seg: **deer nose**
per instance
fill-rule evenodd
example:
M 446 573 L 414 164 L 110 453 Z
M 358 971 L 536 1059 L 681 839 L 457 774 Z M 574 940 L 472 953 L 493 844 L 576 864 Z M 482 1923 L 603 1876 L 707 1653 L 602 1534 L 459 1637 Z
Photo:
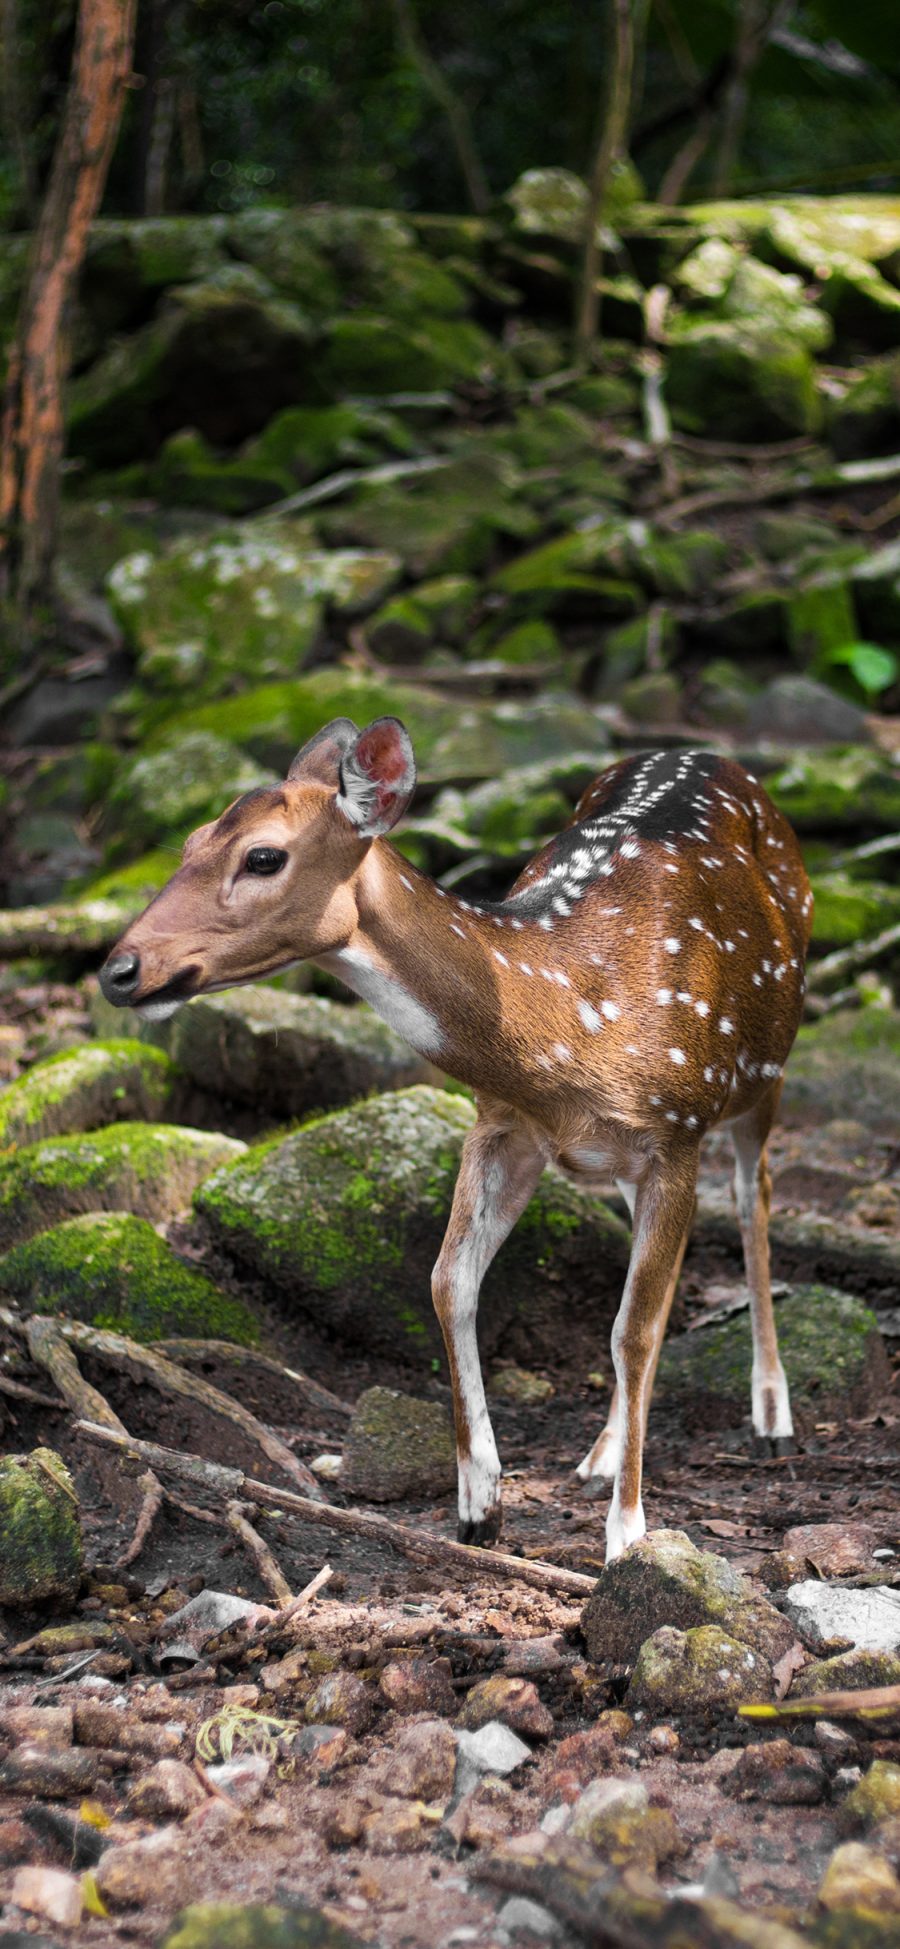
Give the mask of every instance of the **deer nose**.
M 100 972 L 99 981 L 106 1000 L 115 1005 L 125 1005 L 137 990 L 140 978 L 140 958 L 136 952 L 125 951 L 107 960 Z

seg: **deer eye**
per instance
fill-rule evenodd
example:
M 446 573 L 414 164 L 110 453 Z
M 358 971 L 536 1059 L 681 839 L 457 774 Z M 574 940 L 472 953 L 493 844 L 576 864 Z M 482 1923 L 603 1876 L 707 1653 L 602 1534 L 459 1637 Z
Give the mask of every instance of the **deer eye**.
M 277 873 L 286 862 L 288 856 L 286 850 L 261 846 L 249 849 L 244 862 L 244 871 L 252 875 L 268 876 Z

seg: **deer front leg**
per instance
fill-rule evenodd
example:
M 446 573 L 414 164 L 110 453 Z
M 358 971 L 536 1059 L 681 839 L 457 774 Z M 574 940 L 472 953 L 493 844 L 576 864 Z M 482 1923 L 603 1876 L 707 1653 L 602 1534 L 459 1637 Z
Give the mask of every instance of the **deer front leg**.
M 617 1417 L 620 1448 L 612 1500 L 607 1519 L 607 1561 L 612 1561 L 646 1532 L 641 1495 L 643 1446 L 651 1390 L 665 1325 L 694 1208 L 697 1156 L 695 1151 L 651 1168 L 640 1187 L 635 1207 L 634 1242 L 622 1303 L 612 1331 L 612 1352 L 617 1384 Z
M 750 1300 L 753 1346 L 751 1397 L 753 1426 L 756 1435 L 769 1442 L 776 1453 L 793 1453 L 793 1426 L 787 1379 L 779 1354 L 771 1290 L 768 1228 L 771 1188 L 766 1147 L 780 1092 L 781 1086 L 745 1116 L 734 1120 L 731 1130 L 735 1154 L 735 1195 Z
M 433 1300 L 445 1341 L 453 1390 L 459 1481 L 459 1541 L 481 1545 L 496 1540 L 501 1528 L 500 1464 L 486 1402 L 476 1337 L 477 1302 L 483 1275 L 532 1194 L 547 1160 L 526 1131 L 479 1120 L 465 1141 L 449 1224 L 432 1279 Z

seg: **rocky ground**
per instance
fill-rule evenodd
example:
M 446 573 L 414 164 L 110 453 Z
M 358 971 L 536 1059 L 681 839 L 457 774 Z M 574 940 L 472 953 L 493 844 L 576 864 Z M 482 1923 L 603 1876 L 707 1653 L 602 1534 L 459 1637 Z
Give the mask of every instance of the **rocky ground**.
M 900 1340 L 898 751 L 900 210 L 887 199 L 657 211 L 625 200 L 607 244 L 603 338 L 589 372 L 571 369 L 566 332 L 583 189 L 563 172 L 537 172 L 486 222 L 332 210 L 95 226 L 79 317 L 59 612 L 43 662 L 5 687 L 0 1000 L 0 1944 L 143 1941 L 184 1949 L 528 1941 L 885 1949 L 900 1942 L 900 1641 L 897 1362 Z M 817 894 L 810 995 L 773 1144 L 773 1270 L 800 1441 L 792 1459 L 755 1454 L 749 1424 L 749 1338 L 726 1138 L 712 1137 L 646 1449 L 649 1542 L 601 1576 L 604 1503 L 587 1501 L 572 1477 L 609 1404 L 609 1337 L 630 1245 L 617 1195 L 592 1200 L 549 1174 L 486 1281 L 480 1336 L 506 1475 L 504 1551 L 489 1561 L 456 1550 L 449 1398 L 428 1288 L 472 1104 L 323 975 L 202 999 L 156 1027 L 104 1009 L 92 970 L 124 924 L 169 874 L 186 831 L 283 767 L 327 717 L 389 710 L 414 732 L 422 784 L 399 842 L 416 862 L 466 892 L 501 890 L 609 758 L 653 744 L 704 744 L 749 760 L 798 829 Z M 6 240 L 0 308 L 14 299 L 22 249 Z

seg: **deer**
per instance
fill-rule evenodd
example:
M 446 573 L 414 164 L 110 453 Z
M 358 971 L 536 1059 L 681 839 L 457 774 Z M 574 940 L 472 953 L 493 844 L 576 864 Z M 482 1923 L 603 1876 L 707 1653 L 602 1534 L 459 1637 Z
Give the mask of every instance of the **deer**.
M 605 1426 L 575 1472 L 589 1494 L 611 1493 L 606 1525 L 607 1562 L 644 1535 L 643 1447 L 654 1376 L 694 1213 L 700 1141 L 715 1126 L 728 1126 L 734 1149 L 734 1188 L 752 1320 L 751 1406 L 754 1435 L 773 1452 L 791 1452 L 793 1429 L 787 1381 L 778 1348 L 770 1282 L 768 1141 L 803 1003 L 813 900 L 795 834 L 754 777 L 734 760 L 705 750 L 657 750 L 615 761 L 586 788 L 568 825 L 530 860 L 502 901 L 466 900 L 413 866 L 386 839 L 409 805 L 417 781 L 412 742 L 400 720 L 383 716 L 362 729 L 341 716 L 300 749 L 282 784 L 249 791 L 188 837 L 178 870 L 114 946 L 98 977 L 107 1001 L 158 1020 L 192 997 L 263 979 L 305 960 L 339 977 L 426 1059 L 474 1090 L 478 1116 L 465 1140 L 447 1229 L 433 1273 L 432 1294 L 446 1349 L 455 1411 L 460 1541 L 490 1546 L 501 1535 L 501 1467 L 485 1395 L 476 1335 L 477 1295 L 485 1272 L 551 1162 L 590 1192 L 615 1182 L 632 1218 L 632 1249 L 610 1346 L 616 1382 Z

